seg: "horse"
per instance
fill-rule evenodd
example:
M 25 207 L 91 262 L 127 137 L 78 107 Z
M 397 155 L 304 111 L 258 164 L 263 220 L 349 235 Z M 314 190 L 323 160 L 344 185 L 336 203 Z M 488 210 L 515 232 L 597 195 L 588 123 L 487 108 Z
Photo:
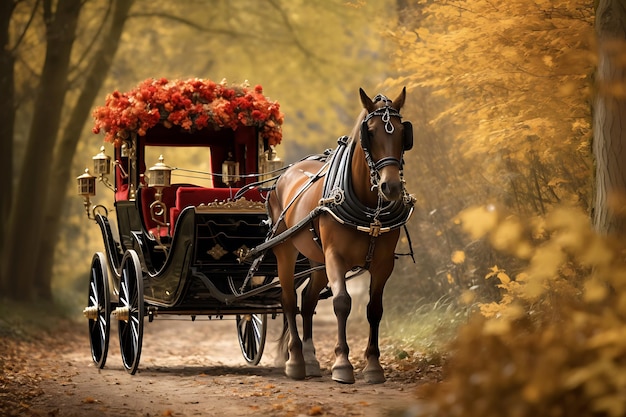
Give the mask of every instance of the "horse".
M 297 230 L 272 248 L 276 258 L 279 279 L 282 290 L 281 300 L 285 324 L 283 340 L 286 346 L 285 372 L 288 377 L 298 380 L 311 376 L 321 376 L 320 365 L 315 356 L 315 349 L 312 338 L 312 319 L 321 291 L 328 286 L 332 293 L 332 302 L 337 322 L 337 340 L 332 375 L 333 381 L 350 384 L 355 382 L 354 369 L 349 359 L 349 348 L 346 338 L 346 326 L 352 302 L 346 288 L 346 273 L 368 270 L 371 277 L 367 317 L 370 326 L 369 339 L 365 352 L 366 366 L 363 371 L 365 381 L 369 383 L 381 383 L 385 381 L 384 371 L 380 364 L 379 327 L 383 312 L 382 300 L 384 287 L 394 267 L 395 251 L 401 227 L 405 225 L 412 212 L 414 200 L 406 191 L 402 172 L 404 152 L 411 149 L 413 142 L 411 122 L 402 122 L 400 111 L 405 102 L 406 88 L 392 101 L 382 94 L 371 99 L 362 88 L 358 90 L 363 108 L 350 135 L 340 138 L 338 148 L 325 158 L 309 158 L 293 164 L 278 179 L 267 200 L 268 211 L 274 234 Z M 314 269 L 302 296 L 303 339 L 300 339 L 296 324 L 297 302 L 294 280 L 294 267 L 300 252 L 314 265 L 325 264 L 325 269 Z

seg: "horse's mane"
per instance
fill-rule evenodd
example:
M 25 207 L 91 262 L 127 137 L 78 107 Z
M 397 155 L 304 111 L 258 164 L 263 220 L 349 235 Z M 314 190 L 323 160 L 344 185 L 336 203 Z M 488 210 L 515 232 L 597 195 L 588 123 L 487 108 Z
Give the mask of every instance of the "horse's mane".
M 349 136 L 349 142 L 356 140 L 359 138 L 361 125 L 363 121 L 367 115 L 368 114 L 366 109 L 362 109 Z

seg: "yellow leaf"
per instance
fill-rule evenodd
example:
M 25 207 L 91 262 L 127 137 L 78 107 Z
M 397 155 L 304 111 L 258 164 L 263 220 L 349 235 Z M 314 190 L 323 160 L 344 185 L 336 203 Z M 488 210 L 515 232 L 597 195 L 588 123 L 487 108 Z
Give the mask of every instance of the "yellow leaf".
M 462 251 L 454 251 L 452 255 L 451 259 L 454 264 L 460 264 L 464 263 L 465 259 L 465 253 Z

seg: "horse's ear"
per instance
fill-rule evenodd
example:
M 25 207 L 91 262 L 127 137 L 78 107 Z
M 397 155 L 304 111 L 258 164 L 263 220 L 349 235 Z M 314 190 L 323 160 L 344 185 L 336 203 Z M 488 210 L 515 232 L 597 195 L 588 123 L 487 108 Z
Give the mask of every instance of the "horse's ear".
M 374 104 L 372 101 L 362 88 L 359 88 L 359 90 L 361 101 L 363 106 L 368 112 L 369 113 L 373 111 L 374 109 Z
M 403 106 L 405 102 L 406 94 L 406 87 L 403 87 L 402 91 L 401 92 L 395 100 L 393 100 L 392 105 L 393 108 L 399 111 Z

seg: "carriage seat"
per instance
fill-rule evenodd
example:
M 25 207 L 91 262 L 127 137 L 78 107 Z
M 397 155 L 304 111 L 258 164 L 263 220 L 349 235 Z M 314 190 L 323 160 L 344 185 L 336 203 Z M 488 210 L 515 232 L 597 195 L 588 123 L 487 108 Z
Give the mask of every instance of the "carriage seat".
M 191 206 L 198 206 L 202 204 L 206 204 L 218 201 L 227 201 L 232 199 L 241 188 L 217 188 L 189 187 L 181 186 L 176 189 L 175 204 L 169 205 L 170 209 L 170 231 L 173 235 L 176 221 L 181 211 L 185 208 Z M 246 191 L 244 196 L 247 200 L 263 202 L 264 198 L 255 187 Z
M 155 201 L 156 189 L 152 187 L 141 187 L 139 197 L 144 225 L 146 230 L 156 236 L 158 230 L 156 222 L 153 221 L 150 212 L 150 205 Z M 184 185 L 178 184 L 174 184 L 169 187 L 165 187 L 162 192 L 161 201 L 169 208 L 175 205 L 177 189 Z M 166 236 L 168 231 L 166 227 L 161 227 L 158 233 L 162 236 Z M 171 217 L 165 220 L 171 221 Z

